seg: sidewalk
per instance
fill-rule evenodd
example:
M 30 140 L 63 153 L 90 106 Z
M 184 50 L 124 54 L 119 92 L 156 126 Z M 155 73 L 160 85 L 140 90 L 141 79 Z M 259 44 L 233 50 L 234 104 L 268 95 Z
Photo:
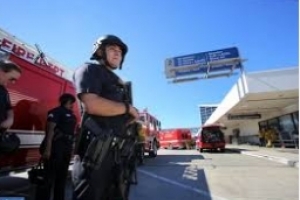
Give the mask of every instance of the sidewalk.
M 227 144 L 226 147 L 228 149 L 239 151 L 241 154 L 251 156 L 262 158 L 281 163 L 287 165 L 291 167 L 295 167 L 299 168 L 299 149 L 279 148 L 270 148 L 254 146 L 242 144 L 242 145 Z

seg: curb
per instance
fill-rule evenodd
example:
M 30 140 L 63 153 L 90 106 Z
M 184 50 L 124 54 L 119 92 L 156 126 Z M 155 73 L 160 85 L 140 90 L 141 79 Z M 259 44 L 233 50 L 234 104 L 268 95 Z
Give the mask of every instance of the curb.
M 246 155 L 260 158 L 264 158 L 268 160 L 273 161 L 293 167 L 299 168 L 299 161 L 297 160 L 290 160 L 286 158 L 281 157 L 277 157 L 268 155 L 261 154 L 257 154 L 249 152 L 241 151 L 240 153 L 244 155 Z

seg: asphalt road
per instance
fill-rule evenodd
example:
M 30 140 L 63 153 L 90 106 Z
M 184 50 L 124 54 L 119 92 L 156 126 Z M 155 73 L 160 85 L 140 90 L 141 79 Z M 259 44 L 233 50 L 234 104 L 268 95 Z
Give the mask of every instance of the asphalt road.
M 159 155 L 156 159 L 147 158 L 144 166 L 138 167 L 138 185 L 132 187 L 130 196 L 130 200 L 164 200 L 168 199 L 177 200 L 254 200 L 298 200 L 299 176 L 298 168 L 292 168 L 282 164 L 263 159 L 242 155 L 236 152 L 230 151 L 226 151 L 225 153 L 209 152 L 200 153 L 195 150 L 159 150 Z M 28 182 L 26 173 L 17 173 L 12 176 L 0 177 L 0 195 L 4 193 L 13 193 L 31 196 Z M 71 188 L 69 183 L 66 195 L 68 200 L 71 199 Z
M 299 184 L 298 179 L 299 175 L 298 168 L 292 168 L 282 164 L 258 158 L 246 156 L 235 152 L 229 151 L 222 153 L 205 152 L 201 154 L 195 150 L 159 150 L 159 156 L 155 159 L 149 159 L 144 166 L 139 168 L 139 185 L 133 188 L 131 195 L 131 200 L 136 200 L 140 199 L 147 200 L 162 200 L 166 199 L 179 200 L 185 199 L 194 200 L 253 200 L 295 200 L 299 199 L 298 192 Z

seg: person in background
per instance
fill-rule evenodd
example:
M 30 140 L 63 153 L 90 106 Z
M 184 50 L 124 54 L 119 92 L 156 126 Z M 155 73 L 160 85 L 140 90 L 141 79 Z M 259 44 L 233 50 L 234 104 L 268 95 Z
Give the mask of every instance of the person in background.
M 65 200 L 65 188 L 69 165 L 71 157 L 74 137 L 77 121 L 76 117 L 73 113 L 72 109 L 76 99 L 72 94 L 65 93 L 61 95 L 59 99 L 60 105 L 57 107 L 52 109 L 48 112 L 46 130 L 46 135 L 42 144 L 41 149 L 42 156 L 45 164 L 45 168 L 47 176 L 47 184 L 48 182 L 47 190 L 41 194 L 37 194 L 35 198 L 45 200 L 50 199 L 52 188 L 53 190 L 53 200 Z
M 7 88 L 6 88 L 9 84 L 13 84 L 20 78 L 22 71 L 20 67 L 14 63 L 13 63 L 9 61 L 0 61 L 0 131 L 6 130 L 12 126 L 14 121 L 14 116 L 12 107 L 9 94 Z
M 265 135 L 266 131 L 265 128 L 261 128 L 259 131 L 259 137 L 260 145 L 261 147 L 265 146 Z

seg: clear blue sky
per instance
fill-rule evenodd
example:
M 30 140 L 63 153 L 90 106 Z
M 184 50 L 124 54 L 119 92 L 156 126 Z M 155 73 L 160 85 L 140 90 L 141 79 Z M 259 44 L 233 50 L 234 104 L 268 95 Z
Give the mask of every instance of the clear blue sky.
M 225 78 L 175 84 L 169 84 L 164 75 L 164 60 L 169 57 L 219 49 L 233 46 L 237 46 L 242 57 L 249 59 L 244 64 L 246 72 L 298 66 L 298 0 L 191 0 L 187 1 L 163 0 L 129 0 L 125 1 L 115 0 L 73 0 L 29 1 L 11 0 L 1 4 L 0 21 L 0 27 L 28 43 L 33 44 L 38 43 L 47 54 L 64 64 L 70 69 L 74 69 L 89 59 L 93 43 L 99 36 L 109 33 L 120 36 L 129 46 L 129 53 L 125 60 L 124 69 L 117 73 L 122 77 L 133 82 L 135 106 L 140 109 L 146 108 L 161 120 L 163 128 L 180 127 L 192 127 L 200 125 L 198 104 L 219 103 L 230 89 L 239 76 Z

